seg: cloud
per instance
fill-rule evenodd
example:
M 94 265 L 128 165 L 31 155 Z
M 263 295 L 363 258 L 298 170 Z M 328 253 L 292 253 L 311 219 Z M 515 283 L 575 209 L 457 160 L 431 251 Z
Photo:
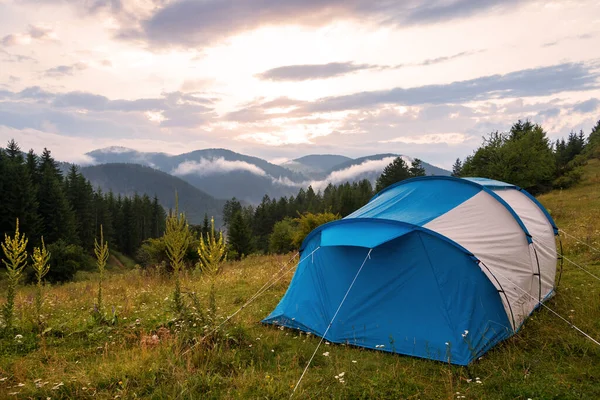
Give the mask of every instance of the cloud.
M 333 62 L 328 64 L 296 65 L 284 66 L 271 69 L 257 75 L 258 79 L 277 81 L 300 81 L 318 79 L 325 79 L 343 75 L 363 70 L 375 69 L 380 67 L 375 65 L 361 64 L 355 64 L 351 62 Z
M 464 103 L 466 102 L 517 97 L 546 96 L 567 91 L 580 91 L 596 89 L 600 86 L 597 81 L 599 73 L 582 63 L 566 63 L 552 66 L 522 70 L 501 75 L 488 76 L 446 84 L 428 85 L 406 89 L 402 88 L 396 88 L 388 90 L 365 92 L 342 96 L 328 97 L 306 105 L 303 110 L 310 113 L 360 109 L 382 104 L 418 105 L 424 104 Z
M 36 59 L 32 57 L 23 55 L 15 54 L 10 53 L 5 50 L 0 48 L 0 53 L 5 55 L 6 57 L 1 61 L 12 63 L 19 63 L 29 61 L 36 63 L 38 63 Z
M 420 62 L 394 65 L 381 65 L 359 64 L 351 62 L 333 62 L 325 64 L 312 64 L 283 66 L 271 69 L 256 75 L 259 79 L 275 81 L 299 81 L 325 79 L 341 76 L 360 71 L 369 70 L 381 70 L 398 69 L 408 67 L 417 67 L 433 65 L 483 52 L 482 49 L 477 51 L 466 51 L 451 55 L 438 57 L 424 60 Z
M 39 26 L 30 25 L 27 32 L 23 33 L 9 34 L 4 36 L 0 41 L 0 45 L 7 47 L 19 45 L 26 45 L 31 43 L 34 41 L 39 41 L 56 40 L 57 36 L 52 29 L 47 28 Z
M 186 161 L 177 166 L 171 173 L 174 175 L 193 175 L 206 176 L 237 171 L 246 171 L 259 176 L 268 176 L 264 170 L 253 164 L 238 160 L 234 161 L 226 160 L 222 157 L 210 159 L 202 158 L 198 161 Z
M 550 118 L 555 117 L 559 115 L 561 110 L 558 108 L 551 108 L 539 112 L 537 115 L 540 117 L 546 118 Z
M 596 110 L 600 105 L 600 100 L 596 98 L 589 98 L 591 99 L 581 102 L 580 102 L 574 105 L 572 110 L 579 113 L 590 113 Z
M 73 76 L 76 71 L 81 71 L 86 70 L 88 66 L 84 63 L 76 63 L 71 65 L 63 65 L 47 69 L 44 73 L 44 76 L 57 78 L 67 76 Z
M 433 134 L 417 135 L 397 137 L 393 139 L 380 141 L 379 143 L 394 143 L 417 144 L 438 144 L 443 143 L 451 145 L 462 144 L 473 139 L 474 137 L 470 135 L 462 133 L 440 133 L 438 134 Z
M 150 17 L 141 21 L 139 28 L 123 30 L 119 36 L 124 39 L 142 39 L 156 46 L 181 46 L 188 47 L 205 46 L 231 36 L 263 26 L 290 24 L 312 26 L 322 26 L 336 20 L 351 20 L 366 21 L 378 24 L 405 26 L 424 23 L 433 23 L 467 17 L 481 12 L 498 12 L 521 5 L 525 1 L 513 0 L 432 0 L 424 2 L 411 1 L 393 2 L 386 0 L 262 0 L 259 4 L 243 0 L 207 0 L 203 1 L 189 0 L 180 0 L 167 3 Z

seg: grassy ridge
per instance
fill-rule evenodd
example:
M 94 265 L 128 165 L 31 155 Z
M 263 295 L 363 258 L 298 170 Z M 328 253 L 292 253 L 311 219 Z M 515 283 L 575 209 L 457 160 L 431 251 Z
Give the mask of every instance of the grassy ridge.
M 22 333 L 23 339 L 5 338 L 0 341 L 0 398 L 116 398 L 287 398 L 320 339 L 293 331 L 264 326 L 258 323 L 275 307 L 289 284 L 291 273 L 227 324 L 219 340 L 202 344 L 185 353 L 193 338 L 201 336 L 200 326 L 183 328 L 174 322 L 170 304 L 173 282 L 161 276 L 132 270 L 123 272 L 118 269 L 106 279 L 104 296 L 106 304 L 114 308 L 120 319 L 116 326 L 95 326 L 90 323 L 90 309 L 95 297 L 96 275 L 88 275 L 85 280 L 51 288 L 48 292 L 47 310 L 49 331 L 40 339 L 34 333 Z M 521 332 L 497 346 L 466 369 L 431 361 L 344 346 L 323 344 L 294 398 L 363 398 L 466 399 L 600 399 L 600 349 L 543 308 L 529 318 Z M 573 189 L 553 192 L 539 197 L 564 231 L 586 240 L 591 246 L 600 247 L 600 163 L 593 159 L 587 167 L 583 182 Z M 594 337 L 600 337 L 600 283 L 566 262 L 561 284 L 548 305 Z M 241 262 L 227 264 L 215 283 L 218 312 L 222 318 L 236 310 L 267 281 L 290 256 L 250 257 Z M 600 275 L 600 256 L 570 238 L 563 238 L 566 256 Z M 190 273 L 184 280 L 184 291 L 198 293 L 202 305 L 208 307 L 208 293 L 211 283 L 200 276 Z M 31 288 L 24 288 L 18 297 L 19 317 L 25 324 L 22 331 L 32 331 Z M 343 384 L 334 377 L 345 372 Z

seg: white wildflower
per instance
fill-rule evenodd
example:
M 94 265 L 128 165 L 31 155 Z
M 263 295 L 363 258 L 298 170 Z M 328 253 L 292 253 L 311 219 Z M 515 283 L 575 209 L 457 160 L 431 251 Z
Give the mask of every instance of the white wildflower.
M 325 352 L 324 354 L 323 352 L 323 356 L 328 357 L 330 353 L 329 352 Z

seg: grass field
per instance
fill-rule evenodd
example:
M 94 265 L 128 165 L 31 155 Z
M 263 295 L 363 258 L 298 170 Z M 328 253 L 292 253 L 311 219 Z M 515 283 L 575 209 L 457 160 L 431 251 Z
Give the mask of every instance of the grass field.
M 218 338 L 199 345 L 188 351 L 195 338 L 201 337 L 203 326 L 175 322 L 171 306 L 172 281 L 160 275 L 129 268 L 127 260 L 120 256 L 106 279 L 104 295 L 109 314 L 115 311 L 119 321 L 114 325 L 99 325 L 92 322 L 90 311 L 95 300 L 98 275 L 91 273 L 81 274 L 76 282 L 48 288 L 46 308 L 48 330 L 41 336 L 33 332 L 33 287 L 21 287 L 18 296 L 19 337 L 4 337 L 0 342 L 0 398 L 178 398 L 187 399 L 232 398 L 287 399 L 319 340 L 315 337 L 258 323 L 277 305 L 291 278 L 291 273 L 226 324 Z M 323 344 L 294 398 L 469 399 L 600 399 L 600 348 L 543 308 L 533 315 L 518 334 L 494 348 L 469 367 L 459 367 L 431 361 L 345 346 Z M 595 159 L 588 164 L 583 182 L 573 189 L 553 192 L 539 197 L 563 230 L 600 249 L 600 163 Z M 235 311 L 288 261 L 290 256 L 252 256 L 241 262 L 228 263 L 214 282 L 218 321 Z M 600 338 L 600 283 L 566 262 L 562 280 L 556 296 L 546 304 L 596 338 Z M 570 238 L 563 238 L 566 256 L 600 275 L 600 256 Z M 202 276 L 190 273 L 184 277 L 184 292 L 196 292 L 203 307 L 208 308 L 211 282 Z M 344 372 L 343 383 L 335 377 Z

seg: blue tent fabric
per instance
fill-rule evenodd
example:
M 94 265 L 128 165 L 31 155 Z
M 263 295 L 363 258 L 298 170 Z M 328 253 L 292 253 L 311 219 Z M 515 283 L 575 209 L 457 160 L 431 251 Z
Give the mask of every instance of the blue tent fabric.
M 471 182 L 455 178 L 441 179 L 432 178 L 408 180 L 385 190 L 374 197 L 369 204 L 345 218 L 319 227 L 306 238 L 301 248 L 302 255 L 314 254 L 299 264 L 286 293 L 277 306 L 262 322 L 314 333 L 329 341 L 458 364 L 466 365 L 515 332 L 503 304 L 502 295 L 479 265 L 479 259 L 468 250 L 452 240 L 422 226 L 464 203 L 486 188 L 482 182 Z M 493 182 L 498 187 L 515 186 Z M 370 258 L 364 261 L 370 249 Z M 339 306 L 339 313 L 332 321 Z

